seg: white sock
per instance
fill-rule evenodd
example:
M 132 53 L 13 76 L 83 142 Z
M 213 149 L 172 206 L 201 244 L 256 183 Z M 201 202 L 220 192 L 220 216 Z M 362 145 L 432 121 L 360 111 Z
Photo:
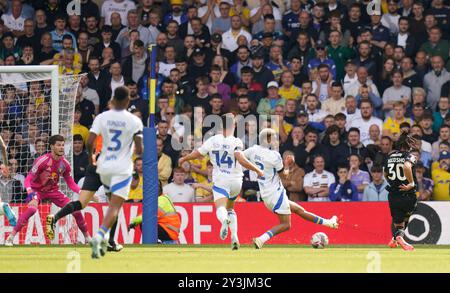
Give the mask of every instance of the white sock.
M 264 243 L 273 237 L 273 234 L 271 230 L 269 230 L 260 236 L 258 238 Z
M 228 216 L 231 222 L 230 225 L 230 229 L 232 237 L 237 237 L 238 227 L 237 216 L 234 210 L 229 210 L 228 212 Z
M 225 207 L 218 207 L 216 210 L 216 216 L 220 223 L 223 223 L 228 217 L 227 211 Z

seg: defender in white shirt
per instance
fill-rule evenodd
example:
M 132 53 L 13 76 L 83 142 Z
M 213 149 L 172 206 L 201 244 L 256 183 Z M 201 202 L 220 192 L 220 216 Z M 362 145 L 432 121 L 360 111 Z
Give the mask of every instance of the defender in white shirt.
M 261 197 L 268 209 L 277 214 L 279 220 L 279 224 L 273 227 L 259 237 L 252 239 L 256 249 L 261 249 L 264 243 L 276 235 L 289 230 L 291 225 L 291 212 L 308 221 L 336 229 L 338 228 L 337 218 L 335 215 L 330 219 L 325 219 L 307 211 L 302 207 L 296 203 L 288 199 L 285 189 L 278 174 L 284 171 L 283 162 L 279 153 L 272 149 L 278 146 L 278 141 L 276 131 L 267 127 L 261 131 L 259 136 L 260 145 L 255 145 L 244 151 L 245 157 L 264 171 L 264 176 L 258 178 L 258 181 Z M 295 161 L 294 156 L 288 156 L 288 160 Z
M 233 136 L 235 128 L 235 118 L 231 113 L 222 115 L 223 134 L 218 134 L 206 140 L 202 146 L 185 157 L 180 158 L 179 163 L 180 166 L 187 161 L 202 157 L 208 154 L 213 165 L 213 194 L 216 207 L 216 216 L 222 225 L 220 231 L 220 239 L 225 240 L 228 235 L 228 228 L 230 228 L 231 234 L 231 245 L 233 250 L 239 249 L 239 242 L 237 232 L 237 217 L 234 208 L 234 201 L 241 191 L 243 174 L 241 165 L 247 169 L 255 172 L 262 177 L 264 173 L 260 169 L 246 159 L 243 153 L 243 144 L 241 140 Z
M 100 176 L 101 182 L 111 194 L 110 203 L 102 224 L 97 233 L 92 239 L 90 243 L 92 248 L 92 258 L 98 258 L 102 255 L 101 250 L 105 253 L 107 244 L 105 237 L 108 233 L 110 228 L 115 221 L 119 211 L 123 203 L 128 197 L 132 177 L 133 167 L 133 148 L 137 155 L 141 155 L 143 151 L 142 138 L 143 125 L 141 120 L 127 111 L 129 100 L 129 90 L 125 87 L 118 87 L 114 92 L 112 103 L 113 109 L 102 113 L 95 118 L 89 135 L 88 142 L 89 159 L 93 161 L 93 155 L 94 151 L 93 146 L 98 134 L 102 136 L 102 151 L 96 163 L 97 167 L 97 172 Z

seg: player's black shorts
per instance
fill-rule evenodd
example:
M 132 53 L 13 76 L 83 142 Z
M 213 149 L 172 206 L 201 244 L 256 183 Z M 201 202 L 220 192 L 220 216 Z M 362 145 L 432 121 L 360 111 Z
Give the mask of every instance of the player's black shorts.
M 394 223 L 401 223 L 405 221 L 405 219 L 410 217 L 415 210 L 417 205 L 417 196 L 413 193 L 404 194 L 394 193 L 390 192 L 388 196 L 389 205 L 392 218 Z
M 82 187 L 81 190 L 91 191 L 96 192 L 102 185 L 100 178 L 100 177 L 96 172 L 96 166 L 89 164 L 86 170 L 84 182 Z

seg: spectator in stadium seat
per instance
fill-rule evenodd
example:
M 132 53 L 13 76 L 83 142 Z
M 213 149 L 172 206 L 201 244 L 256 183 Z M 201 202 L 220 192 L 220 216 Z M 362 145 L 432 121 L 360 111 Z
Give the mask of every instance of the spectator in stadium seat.
M 88 86 L 96 91 L 100 99 L 100 112 L 104 111 L 107 105 L 107 104 L 111 97 L 111 93 L 110 86 L 111 78 L 108 72 L 100 69 L 100 62 L 98 57 L 92 56 L 94 57 L 90 57 L 88 64 L 89 70 L 88 77 L 89 81 Z
M 442 125 L 439 131 L 439 136 L 437 141 L 432 144 L 432 157 L 433 161 L 434 161 L 438 160 L 439 156 L 439 146 L 440 142 L 444 141 L 450 143 L 450 126 L 448 125 Z
M 39 52 L 40 48 L 40 34 L 39 36 L 35 34 L 34 29 L 34 23 L 33 19 L 26 19 L 24 23 L 24 33 L 22 36 L 18 37 L 15 45 L 23 49 L 24 45 L 28 44 L 32 45 L 33 49 L 35 53 Z
M 143 74 L 146 68 L 147 56 L 145 51 L 144 44 L 141 40 L 136 40 L 133 44 L 133 55 L 128 56 L 124 61 L 122 69 L 123 75 L 128 77 L 136 83 L 138 82 L 140 78 Z M 175 64 L 172 65 L 175 67 Z
M 27 167 L 28 162 L 26 162 L 23 164 L 18 160 L 14 158 L 8 160 L 8 163 L 10 167 L 11 172 L 10 173 L 12 178 L 16 179 L 16 180 L 20 181 L 21 185 L 21 187 L 24 191 L 25 187 L 24 189 L 25 176 L 19 172 L 21 172 L 20 168 L 21 169 L 23 169 Z M 29 152 L 24 155 L 29 156 Z M 22 168 L 20 167 L 23 166 Z
M 305 109 L 308 114 L 309 119 L 307 119 L 311 122 L 321 123 L 327 115 L 328 113 L 318 108 L 319 102 L 319 101 L 316 95 L 312 94 L 311 94 L 306 97 L 306 109 Z
M 16 59 L 17 59 L 22 55 L 21 48 L 15 46 L 14 41 L 14 35 L 10 32 L 5 32 L 2 37 L 2 43 L 0 47 L 0 61 L 5 61 L 7 57 L 11 55 Z
M 301 59 L 302 65 L 303 63 L 306 67 L 307 66 L 309 61 L 314 58 L 315 58 L 315 52 L 314 48 L 311 47 L 310 40 L 309 36 L 307 32 L 302 31 L 298 35 L 296 39 L 296 44 L 292 47 L 288 53 L 288 60 L 290 60 L 294 57 L 297 57 Z M 290 40 L 291 43 L 294 40 Z
M 306 201 L 306 196 L 303 190 L 303 180 L 305 175 L 305 171 L 301 168 L 295 162 L 290 162 L 285 158 L 288 156 L 295 156 L 294 152 L 288 150 L 283 152 L 283 158 L 284 168 L 282 173 L 280 173 L 280 178 L 284 187 L 286 188 L 289 199 L 293 201 Z
M 53 22 L 48 22 L 52 25 L 47 24 L 47 17 L 44 9 L 37 9 L 35 12 L 35 24 L 34 31 L 39 40 L 38 45 L 40 41 L 43 34 L 52 30 L 53 28 Z
M 433 130 L 433 125 L 434 117 L 429 111 L 425 111 L 418 123 L 421 127 L 423 132 L 423 139 L 431 144 L 438 140 L 438 133 Z
M 264 89 L 265 89 L 270 81 L 274 81 L 276 79 L 275 78 L 271 70 L 267 68 L 264 64 L 264 55 L 259 52 L 255 52 L 251 54 L 251 66 L 253 70 L 253 76 L 254 80 L 257 80 L 262 86 L 264 91 L 264 95 L 266 93 Z
M 431 57 L 432 70 L 424 76 L 424 87 L 427 93 L 427 104 L 433 111 L 436 110 L 439 99 L 441 95 L 441 90 L 443 85 L 450 80 L 450 74 L 444 67 L 444 61 L 442 56 L 438 55 Z
M 339 129 L 340 139 L 341 142 L 346 143 L 347 141 L 347 133 L 346 129 L 347 122 L 347 118 L 346 114 L 342 113 L 337 113 L 335 116 L 335 121 L 336 127 L 337 125 Z
M 297 125 L 293 127 L 285 143 L 281 144 L 280 149 L 280 153 L 284 153 L 286 151 L 292 151 L 294 154 L 299 152 L 302 147 L 302 145 L 304 142 L 304 131 L 302 127 Z
M 75 182 L 78 182 L 81 178 L 85 176 L 86 170 L 87 167 L 89 163 L 88 159 L 88 155 L 84 149 L 84 144 L 83 137 L 79 134 L 75 134 L 73 137 L 73 170 L 74 178 Z
M 102 3 L 101 9 L 101 25 L 111 25 L 111 17 L 113 13 L 119 13 L 123 25 L 128 25 L 127 20 L 127 13 L 131 10 L 136 8 L 135 2 L 128 0 L 107 0 Z
M 236 52 L 237 60 L 237 62 L 230 67 L 230 73 L 234 74 L 234 79 L 237 80 L 241 80 L 241 72 L 242 68 L 247 67 L 249 67 L 251 63 L 250 60 L 250 51 L 247 46 L 243 45 L 239 46 Z
M 346 96 L 350 95 L 355 97 L 361 93 L 361 87 L 365 85 L 365 86 L 369 87 L 369 96 L 371 99 L 373 104 L 378 105 L 380 96 L 378 89 L 375 83 L 368 77 L 369 73 L 367 69 L 365 67 L 361 66 L 357 68 L 357 81 L 353 82 L 351 86 L 349 86 L 347 93 L 346 91 Z
M 442 151 L 439 155 L 439 164 L 438 168 L 434 169 L 432 173 L 432 177 L 434 184 L 434 188 L 432 198 L 435 201 L 449 201 L 450 197 L 448 192 L 450 187 L 450 152 L 446 151 Z
M 399 101 L 403 102 L 405 107 L 410 103 L 411 97 L 411 88 L 403 85 L 403 76 L 402 72 L 398 71 L 394 71 L 392 74 L 393 85 L 385 90 L 382 97 L 383 101 L 383 109 L 387 116 L 393 116 L 392 109 L 394 108 L 394 104 Z
M 31 43 L 26 43 L 21 47 L 22 53 L 20 60 L 18 60 L 17 65 L 38 65 L 38 64 L 35 57 L 37 55 L 35 55 L 33 47 Z
M 281 83 L 280 87 L 278 91 L 281 97 L 287 100 L 295 100 L 293 101 L 301 100 L 302 93 L 301 92 L 301 88 L 298 87 L 294 85 L 294 76 L 292 72 L 290 71 L 285 71 L 281 74 L 280 79 L 280 83 Z
M 222 82 L 221 81 L 222 72 L 220 66 L 216 65 L 212 65 L 211 68 L 210 73 L 209 75 L 211 79 L 211 83 L 209 84 L 208 91 L 210 95 L 216 94 L 220 94 L 223 104 L 223 108 L 226 112 L 229 110 L 231 99 L 231 87 L 226 84 Z
M 372 125 L 378 126 L 379 130 L 383 129 L 383 121 L 380 119 L 372 115 L 374 108 L 371 100 L 365 99 L 361 101 L 360 105 L 361 117 L 357 117 L 350 122 L 349 127 L 356 127 L 360 129 L 361 138 L 361 142 L 365 145 L 367 145 L 370 139 L 369 130 Z
M 90 101 L 84 98 L 83 94 L 82 94 L 81 90 L 77 90 L 76 94 L 75 107 L 80 107 L 81 113 L 80 124 L 85 126 L 89 128 L 92 124 L 95 114 L 95 105 Z
M 22 13 L 23 11 L 23 5 L 21 1 L 19 0 L 12 0 L 10 3 L 11 7 L 10 11 L 7 12 L 2 15 L 2 20 L 4 21 L 4 25 L 13 33 L 15 37 L 19 37 L 23 35 L 24 33 L 24 28 L 25 18 Z
M 230 13 L 231 3 L 227 1 L 221 1 L 217 4 L 219 4 L 219 9 L 220 15 L 218 16 L 217 17 L 215 13 L 211 13 L 211 18 L 213 22 L 211 28 L 211 32 L 214 33 L 222 33 L 222 34 L 230 29 L 231 25 L 231 20 Z
M 13 178 L 11 174 L 12 174 L 11 166 L 6 166 L 2 163 L 0 166 L 0 197 L 2 202 L 9 203 L 20 203 L 24 202 L 26 197 L 26 193 L 22 187 L 21 182 L 18 180 Z
M 158 138 L 157 139 L 157 144 L 158 166 L 158 177 L 159 181 L 161 181 L 163 187 L 167 184 L 168 184 L 168 180 L 171 175 L 172 171 L 172 162 L 169 156 L 164 153 L 163 152 L 164 143 L 162 139 Z
M 231 17 L 231 25 L 230 29 L 222 33 L 223 48 L 231 52 L 235 51 L 238 47 L 237 41 L 240 36 L 244 36 L 249 44 L 250 44 L 252 38 L 251 34 L 246 31 L 242 25 L 242 23 L 241 19 L 239 15 L 235 15 Z
M 413 90 L 415 89 L 413 88 L 423 87 L 423 80 L 421 80 L 419 76 L 414 69 L 414 65 L 413 60 L 411 57 L 403 57 L 401 61 L 401 64 L 400 68 L 403 73 L 403 83 L 404 85 L 409 87 Z
M 322 102 L 321 109 L 323 111 L 332 115 L 336 115 L 337 113 L 345 111 L 345 100 L 342 96 L 342 85 L 338 82 L 332 82 L 331 85 L 330 96 Z
M 387 182 L 383 176 L 383 168 L 379 165 L 374 165 L 371 169 L 372 180 L 365 188 L 363 194 L 362 201 L 388 201 L 388 194 L 389 192 L 385 189 L 389 186 Z
M 54 22 L 55 28 L 55 29 L 50 32 L 52 38 L 53 44 L 53 49 L 59 52 L 63 49 L 63 38 L 65 35 L 69 35 L 72 39 L 72 45 L 75 50 L 77 48 L 76 43 L 77 45 L 76 39 L 73 34 L 66 30 L 66 19 L 64 15 L 57 15 Z
M 313 163 L 314 157 L 320 155 L 324 161 L 325 166 L 324 168 L 328 169 L 330 165 L 330 155 L 327 148 L 323 145 L 318 142 L 318 132 L 310 126 L 309 128 L 305 130 L 305 141 L 299 151 L 295 153 L 296 161 L 297 165 L 305 169 L 306 172 L 311 172 L 314 168 Z
M 82 115 L 82 110 L 80 106 L 78 104 L 75 108 L 74 115 L 74 120 L 72 128 L 72 131 L 74 135 L 79 135 L 81 136 L 84 143 L 86 144 L 89 133 L 89 129 L 85 126 L 79 123 Z M 77 179 L 76 182 L 78 182 Z
M 346 151 L 346 147 L 345 143 L 341 139 L 339 126 L 335 125 L 329 127 L 326 131 L 326 135 L 324 139 L 323 144 L 327 150 L 330 155 L 330 164 L 328 170 L 333 173 L 336 173 L 338 166 L 342 166 L 348 163 L 348 159 L 345 155 Z
M 405 115 L 406 111 L 405 104 L 401 101 L 395 101 L 392 106 L 393 110 L 393 117 L 387 117 L 383 125 L 383 135 L 390 136 L 396 140 L 399 135 L 401 134 L 400 129 L 400 125 L 405 122 L 409 124 L 410 126 L 413 124 L 413 120 L 410 118 L 406 118 Z
M 427 171 L 425 167 L 421 161 L 420 161 L 416 163 L 415 174 L 417 182 L 417 189 L 416 194 L 419 201 L 427 201 L 431 200 L 431 197 L 433 193 L 434 183 L 430 178 L 426 178 L 423 174 Z
M 327 52 L 327 48 L 322 40 L 318 40 L 320 41 L 317 41 L 315 51 L 316 49 L 316 54 L 315 58 L 312 58 L 308 63 L 307 69 L 308 75 L 312 70 L 317 69 L 320 71 L 320 67 L 322 64 L 326 65 L 329 70 L 332 79 L 336 79 L 336 67 L 335 63 L 332 59 L 328 58 Z
M 343 165 L 337 167 L 338 181 L 331 184 L 329 197 L 330 201 L 359 201 L 357 188 L 348 178 L 349 171 L 347 166 Z
M 277 81 L 273 81 L 268 83 L 267 87 L 267 91 L 268 93 L 266 98 L 262 98 L 259 102 L 257 109 L 258 114 L 263 115 L 271 115 L 274 110 L 276 106 L 280 105 L 284 107 L 285 103 L 286 100 L 280 96 L 278 92 L 279 88 Z
M 209 113 L 206 114 L 208 115 L 216 115 L 220 116 L 224 113 L 223 108 L 223 102 L 222 97 L 219 93 L 215 93 L 211 95 L 210 105 L 209 109 L 210 109 Z
M 129 195 L 128 200 L 132 202 L 142 202 L 143 198 L 143 162 L 142 158 L 139 157 L 134 160 L 134 170 L 131 185 L 130 191 Z
M 195 190 L 188 184 L 184 182 L 186 175 L 185 169 L 178 167 L 174 169 L 173 182 L 164 186 L 163 187 L 163 193 L 169 197 L 174 203 L 181 202 L 195 202 Z
M 370 182 L 370 175 L 367 171 L 360 170 L 360 166 L 363 162 L 361 157 L 359 155 L 353 154 L 349 156 L 349 161 L 350 169 L 348 175 L 348 180 L 349 180 L 356 186 L 358 193 L 358 200 L 362 200 L 363 192 L 365 188 Z
M 434 132 L 437 132 L 439 129 L 444 123 L 445 118 L 450 112 L 450 94 L 449 96 L 445 96 L 441 95 L 439 99 L 437 110 L 433 112 L 433 120 L 434 122 L 432 128 Z
M 325 170 L 325 161 L 323 156 L 318 155 L 313 158 L 314 170 L 306 174 L 304 178 L 304 190 L 308 197 L 308 201 L 316 201 L 314 202 L 323 201 L 329 201 L 329 189 L 331 185 L 336 181 L 333 174 Z
M 74 35 L 77 40 L 79 36 L 79 34 L 82 30 L 81 25 L 81 15 L 78 15 L 74 14 L 68 16 L 68 30 Z
M 353 127 L 348 130 L 347 145 L 346 149 L 345 156 L 350 157 L 350 155 L 355 154 L 359 155 L 362 159 L 363 161 L 361 167 L 362 170 L 367 170 L 367 168 L 364 162 L 365 162 L 366 158 L 369 157 L 368 151 L 366 147 L 361 143 L 360 136 L 360 132 L 359 128 L 358 128 Z
M 93 55 L 97 56 L 101 56 L 103 49 L 108 47 L 112 48 L 115 60 L 116 59 L 121 59 L 121 48 L 119 44 L 112 39 L 112 30 L 111 26 L 104 25 L 101 31 L 101 37 L 102 37 L 101 41 L 97 43 L 94 47 Z
M 207 176 L 206 180 L 201 183 L 194 182 L 191 186 L 191 187 L 195 189 L 195 201 L 198 202 L 214 202 L 213 197 L 212 190 L 213 186 L 212 175 L 213 168 L 212 164 L 208 159 L 207 163 L 206 168 L 207 166 L 207 172 L 208 176 Z M 244 190 L 244 185 L 243 188 Z
M 42 65 L 51 64 L 52 64 L 54 60 L 53 61 L 54 56 L 59 52 L 53 49 L 53 43 L 51 34 L 47 32 L 44 32 L 41 37 L 40 44 L 41 44 L 41 48 L 36 54 L 36 61 Z
M 139 96 L 137 85 L 134 81 L 129 81 L 125 84 L 129 91 L 129 96 L 130 100 L 129 105 L 129 109 L 134 109 L 132 108 L 138 109 L 142 113 L 142 117 L 141 119 L 144 125 L 147 125 L 147 121 L 149 116 L 148 101 L 144 100 L 143 98 Z
M 82 75 L 80 79 L 80 89 L 84 98 L 90 101 L 94 104 L 95 108 L 95 115 L 99 115 L 100 100 L 97 92 L 93 89 L 88 86 L 89 80 L 87 75 Z

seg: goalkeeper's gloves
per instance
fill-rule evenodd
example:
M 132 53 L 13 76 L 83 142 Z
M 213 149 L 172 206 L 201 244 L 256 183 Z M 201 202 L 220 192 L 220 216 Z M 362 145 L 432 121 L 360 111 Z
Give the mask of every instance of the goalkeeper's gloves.
M 37 192 L 35 191 L 30 187 L 29 187 L 26 189 L 27 193 L 27 200 L 26 200 L 27 202 L 32 200 L 35 199 L 36 199 Z

